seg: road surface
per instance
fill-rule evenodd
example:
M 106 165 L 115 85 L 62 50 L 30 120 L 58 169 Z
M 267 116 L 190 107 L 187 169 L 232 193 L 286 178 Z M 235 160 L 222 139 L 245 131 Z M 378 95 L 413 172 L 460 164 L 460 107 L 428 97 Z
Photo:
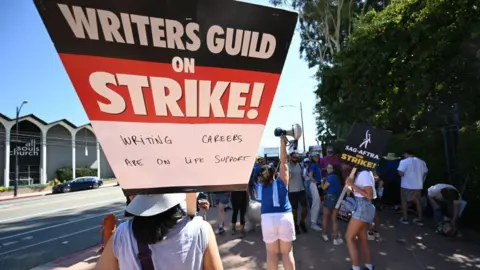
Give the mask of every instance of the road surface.
M 120 215 L 125 205 L 125 200 L 121 191 L 117 186 L 102 189 L 11 201 L 0 202 L 0 269 L 13 270 L 29 269 L 52 261 L 56 261 L 53 265 L 66 269 L 81 269 L 68 267 L 75 264 L 65 265 L 68 260 L 64 259 L 66 255 L 84 250 L 100 243 L 99 225 L 104 215 L 115 211 Z M 412 225 L 399 225 L 399 216 L 391 212 L 381 211 L 383 242 L 378 243 L 370 242 L 373 260 L 378 270 L 440 270 L 463 269 L 480 269 L 480 253 L 479 242 L 472 241 L 469 235 L 463 239 L 448 239 L 435 235 L 428 226 L 422 228 Z M 350 267 L 348 252 L 345 245 L 335 246 L 330 242 L 324 242 L 319 232 L 311 232 L 300 235 L 294 244 L 294 248 L 297 270 L 323 269 L 330 270 L 344 270 Z M 255 232 L 249 234 L 242 240 L 231 235 L 228 230 L 225 235 L 216 236 L 225 269 L 248 270 L 265 269 L 265 250 L 259 227 Z M 216 208 L 212 208 L 207 215 L 210 222 L 215 225 L 217 219 Z M 81 270 L 91 269 L 96 261 L 90 256 L 84 261 L 87 266 Z M 341 230 L 345 231 L 346 223 L 341 222 Z M 230 210 L 227 214 L 227 224 L 231 214 Z
M 59 194 L 0 202 L 0 269 L 26 270 L 99 244 L 101 240 L 100 229 L 100 224 L 106 214 L 114 212 L 119 215 L 123 214 L 122 210 L 125 206 L 125 198 L 120 188 L 116 187 L 106 187 L 100 189 Z

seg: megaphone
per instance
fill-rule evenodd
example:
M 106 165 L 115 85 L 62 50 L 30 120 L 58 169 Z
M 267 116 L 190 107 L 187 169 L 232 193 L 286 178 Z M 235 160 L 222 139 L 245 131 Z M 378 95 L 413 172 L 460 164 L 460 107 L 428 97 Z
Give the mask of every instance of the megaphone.
M 297 150 L 298 146 L 298 140 L 302 135 L 302 127 L 298 124 L 293 124 L 291 129 L 285 130 L 281 128 L 277 128 L 274 130 L 274 134 L 276 137 L 280 137 L 285 136 L 285 137 L 289 136 L 293 138 L 293 140 L 289 140 L 290 146 L 293 150 Z

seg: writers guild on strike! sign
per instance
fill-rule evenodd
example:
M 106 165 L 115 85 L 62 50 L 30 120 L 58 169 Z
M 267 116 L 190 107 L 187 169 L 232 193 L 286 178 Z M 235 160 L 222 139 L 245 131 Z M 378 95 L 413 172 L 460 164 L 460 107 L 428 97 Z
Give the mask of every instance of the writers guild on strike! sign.
M 67 2 L 58 0 L 35 0 L 36 6 L 88 116 L 112 168 L 125 189 L 181 188 L 185 190 L 210 191 L 206 187 L 223 185 L 225 190 L 233 190 L 241 184 L 246 185 L 278 84 L 296 25 L 298 13 L 235 1 L 211 0 L 102 0 L 72 0 Z M 239 172 L 226 179 L 223 175 L 230 175 L 232 171 Z M 174 183 L 163 179 L 175 179 Z M 172 189 L 167 192 L 182 192 Z M 166 176 L 159 180 L 158 175 Z
M 94 104 L 85 104 L 89 106 L 97 106 L 104 114 L 119 116 L 128 113 L 137 116 L 182 117 L 191 118 L 195 117 L 208 118 L 212 116 L 216 118 L 248 119 L 253 120 L 259 117 L 259 106 L 264 94 L 273 97 L 278 78 L 265 75 L 263 79 L 251 82 L 247 79 L 227 80 L 219 76 L 216 83 L 211 79 L 200 80 L 196 78 L 201 76 L 180 76 L 171 73 L 183 73 L 198 74 L 195 66 L 212 67 L 223 67 L 274 73 L 280 73 L 284 63 L 284 53 L 277 50 L 278 42 L 283 49 L 290 41 L 289 35 L 246 30 L 224 26 L 237 24 L 243 28 L 253 28 L 244 21 L 235 23 L 226 22 L 219 16 L 219 24 L 212 24 L 207 16 L 195 16 L 199 23 L 187 18 L 189 11 L 193 15 L 198 14 L 176 2 L 176 7 L 186 13 L 183 20 L 179 20 L 135 14 L 122 9 L 122 4 L 129 1 L 116 2 L 114 7 L 93 1 L 84 1 L 82 5 L 88 6 L 88 2 L 99 8 L 84 8 L 80 6 L 58 3 L 53 7 L 50 0 L 48 6 L 42 5 L 45 10 L 41 15 L 49 13 L 61 17 L 66 24 L 50 26 L 51 21 L 55 16 L 42 16 L 50 33 L 59 53 L 111 56 L 118 58 L 170 63 L 170 71 L 154 72 L 164 76 L 152 76 L 95 70 L 88 74 L 89 87 L 101 98 Z M 232 3 L 219 5 L 219 1 L 206 1 L 205 8 L 233 7 Z M 153 111 L 148 111 L 148 96 L 142 92 L 147 88 L 151 88 Z M 71 57 L 60 55 L 68 72 Z M 113 86 L 126 87 L 129 95 L 123 95 Z M 137 6 L 136 11 L 140 11 L 153 1 L 149 1 L 143 6 Z M 175 10 L 167 16 L 174 17 L 179 11 Z M 76 88 L 81 98 L 84 92 Z M 267 83 L 272 83 L 269 89 L 265 89 Z M 254 24 L 255 28 L 262 28 L 262 25 Z M 71 46 L 74 39 L 77 46 Z M 56 38 L 62 34 L 65 38 Z M 143 50 L 139 54 L 138 46 Z M 119 50 L 112 50 L 116 45 Z M 130 103 L 133 109 L 127 108 Z M 110 11 L 118 8 L 118 12 Z M 155 9 L 162 10 L 158 5 Z M 290 22 L 282 23 L 289 26 Z
M 348 137 L 344 150 L 341 155 L 341 160 L 344 162 L 359 168 L 369 170 L 374 170 L 379 162 L 381 156 L 384 152 L 391 135 L 390 131 L 374 128 L 368 125 L 362 124 L 354 124 Z

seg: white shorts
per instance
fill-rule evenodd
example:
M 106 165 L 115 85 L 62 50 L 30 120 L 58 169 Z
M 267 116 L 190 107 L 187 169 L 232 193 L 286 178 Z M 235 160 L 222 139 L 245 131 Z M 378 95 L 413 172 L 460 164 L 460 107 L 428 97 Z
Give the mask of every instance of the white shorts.
M 278 240 L 286 242 L 293 242 L 296 238 L 294 221 L 292 211 L 287 213 L 270 213 L 261 215 L 261 225 L 263 237 L 263 241 L 266 243 L 272 243 Z

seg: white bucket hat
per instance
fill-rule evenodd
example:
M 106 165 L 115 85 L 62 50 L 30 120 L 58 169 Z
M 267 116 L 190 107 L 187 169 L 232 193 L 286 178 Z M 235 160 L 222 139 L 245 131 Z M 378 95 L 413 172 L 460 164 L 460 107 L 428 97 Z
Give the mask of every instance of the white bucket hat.
M 173 193 L 169 194 L 163 194 L 141 195 L 136 195 L 127 207 L 126 210 L 129 213 L 135 216 L 142 216 L 144 217 L 153 216 L 164 212 L 179 204 L 185 203 L 186 197 L 185 193 Z

